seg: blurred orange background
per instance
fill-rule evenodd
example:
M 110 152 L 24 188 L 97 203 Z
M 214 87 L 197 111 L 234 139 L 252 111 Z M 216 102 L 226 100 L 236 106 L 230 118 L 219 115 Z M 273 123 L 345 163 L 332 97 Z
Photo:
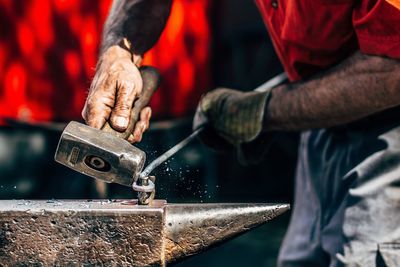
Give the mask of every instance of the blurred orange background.
M 39 121 L 66 121 L 80 119 L 80 115 L 91 79 L 94 73 L 103 25 L 112 1 L 105 0 L 0 0 L 0 119 L 9 118 L 32 122 Z M 157 118 L 172 118 L 187 115 L 193 111 L 200 96 L 208 87 L 210 82 L 209 65 L 210 37 L 210 28 L 208 16 L 209 0 L 175 0 L 167 26 L 158 44 L 145 55 L 145 63 L 159 68 L 163 77 L 162 87 L 153 98 L 151 104 Z

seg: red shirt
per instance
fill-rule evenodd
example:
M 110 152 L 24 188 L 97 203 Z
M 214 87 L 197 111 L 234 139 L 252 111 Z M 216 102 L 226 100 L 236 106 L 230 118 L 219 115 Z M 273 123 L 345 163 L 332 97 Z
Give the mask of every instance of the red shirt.
M 358 1 L 350 0 L 255 0 L 262 14 L 265 23 L 272 39 L 277 53 L 291 81 L 300 80 L 340 62 L 351 54 L 358 50 L 366 54 L 385 56 L 400 59 L 400 0 L 362 0 Z

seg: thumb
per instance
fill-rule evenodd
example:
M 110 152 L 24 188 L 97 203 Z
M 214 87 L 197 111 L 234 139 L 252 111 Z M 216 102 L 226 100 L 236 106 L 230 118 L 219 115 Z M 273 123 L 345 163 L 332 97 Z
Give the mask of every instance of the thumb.
M 117 86 L 117 93 L 114 107 L 110 118 L 111 126 L 116 130 L 121 132 L 126 130 L 130 122 L 130 116 L 132 105 L 134 101 L 137 96 L 137 92 L 141 92 L 141 83 L 135 82 L 136 83 L 130 82 L 120 82 Z

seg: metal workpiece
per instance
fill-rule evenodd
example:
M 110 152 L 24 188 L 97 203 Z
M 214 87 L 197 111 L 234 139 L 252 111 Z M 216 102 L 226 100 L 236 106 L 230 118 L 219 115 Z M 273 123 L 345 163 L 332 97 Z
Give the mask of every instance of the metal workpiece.
M 127 141 L 121 138 L 117 138 L 113 135 L 104 131 L 93 128 L 77 122 L 70 122 L 64 130 L 60 139 L 55 156 L 55 160 L 60 163 L 83 174 L 90 176 L 109 183 L 116 183 L 127 186 L 132 186 L 135 177 L 139 175 L 144 165 L 146 157 L 145 153 L 141 150 L 133 146 Z
M 0 262 L 6 266 L 23 265 L 56 266 L 73 265 L 137 266 L 164 266 L 168 263 L 177 261 L 205 250 L 209 247 L 246 231 L 270 220 L 288 210 L 289 205 L 269 204 L 168 204 L 162 200 L 154 200 L 151 205 L 143 206 L 137 205 L 137 200 L 126 201 L 120 200 L 59 200 L 46 201 L 10 200 L 1 200 L 0 205 Z

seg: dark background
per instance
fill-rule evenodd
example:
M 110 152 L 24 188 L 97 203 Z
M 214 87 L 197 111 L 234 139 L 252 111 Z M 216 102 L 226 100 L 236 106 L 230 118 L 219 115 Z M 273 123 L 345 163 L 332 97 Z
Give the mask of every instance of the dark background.
M 216 154 L 196 140 L 155 171 L 157 179 L 157 198 L 165 198 L 170 203 L 199 202 L 292 202 L 293 178 L 297 148 L 297 134 L 277 133 L 269 152 L 260 164 L 252 166 L 243 166 L 239 164 L 234 153 Z M 131 189 L 112 184 L 103 192 L 99 192 L 93 179 L 78 174 L 53 162 L 53 156 L 63 124 L 30 125 L 30 124 L 11 122 L 0 129 L 0 198 L 5 199 L 100 198 L 131 198 L 135 197 Z M 261 18 L 253 1 L 243 0 L 212 1 L 210 13 L 212 35 L 211 52 L 211 88 L 220 86 L 244 90 L 251 90 L 282 71 Z M 179 266 L 274 266 L 280 244 L 289 220 L 289 213 L 263 226 L 225 244 L 177 265 Z M 175 120 L 155 122 L 139 147 L 146 150 L 149 161 L 191 133 L 191 117 Z

